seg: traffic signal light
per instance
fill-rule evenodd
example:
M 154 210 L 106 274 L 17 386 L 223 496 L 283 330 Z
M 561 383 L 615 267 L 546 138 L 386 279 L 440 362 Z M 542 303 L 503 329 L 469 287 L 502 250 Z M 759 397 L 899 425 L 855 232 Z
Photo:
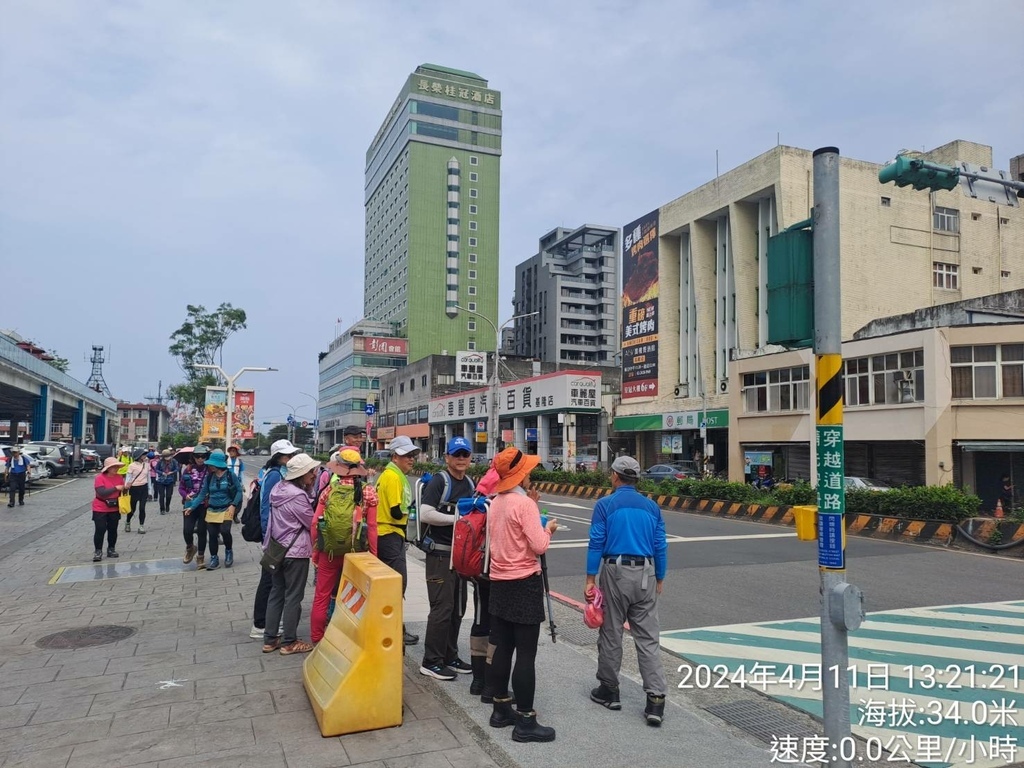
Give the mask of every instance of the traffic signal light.
M 959 183 L 960 171 L 956 167 L 945 166 L 902 155 L 898 155 L 894 161 L 882 167 L 878 174 L 880 183 L 894 182 L 898 187 L 912 186 L 915 190 L 954 190 Z

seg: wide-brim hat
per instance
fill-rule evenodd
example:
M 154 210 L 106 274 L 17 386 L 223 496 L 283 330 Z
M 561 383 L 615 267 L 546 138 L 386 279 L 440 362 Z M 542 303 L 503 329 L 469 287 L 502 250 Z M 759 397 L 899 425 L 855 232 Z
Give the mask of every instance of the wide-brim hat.
M 320 466 L 320 462 L 305 453 L 299 453 L 287 461 L 284 480 L 295 480 L 305 475 L 312 470 Z
M 206 460 L 206 465 L 212 468 L 227 469 L 226 455 L 219 449 L 213 451 Z
M 494 458 L 494 468 L 500 477 L 495 490 L 498 494 L 513 489 L 521 483 L 524 477 L 528 476 L 540 461 L 540 457 L 536 455 L 525 454 L 516 447 L 508 447 Z
M 113 468 L 120 469 L 123 465 L 119 459 L 113 456 L 110 456 L 105 459 L 100 472 L 104 473 Z
M 167 458 L 172 456 L 173 455 L 173 451 L 169 448 L 165 448 L 161 453 L 162 458 Z
M 344 449 L 332 455 L 331 460 L 326 466 L 329 471 L 341 477 L 356 476 L 366 477 L 369 473 L 362 464 L 361 457 L 358 452 L 353 449 Z

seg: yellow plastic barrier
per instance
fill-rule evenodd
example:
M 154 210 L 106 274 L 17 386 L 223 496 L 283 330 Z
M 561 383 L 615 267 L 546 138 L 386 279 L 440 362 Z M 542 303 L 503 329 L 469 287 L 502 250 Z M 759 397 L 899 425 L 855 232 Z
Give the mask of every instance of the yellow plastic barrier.
M 402 576 L 369 553 L 355 553 L 346 555 L 334 613 L 323 638 L 303 663 L 304 685 L 323 736 L 327 737 L 402 725 L 403 642 L 402 593 Z
M 816 541 L 818 537 L 817 528 L 817 506 L 794 506 L 793 511 L 797 537 L 802 541 Z

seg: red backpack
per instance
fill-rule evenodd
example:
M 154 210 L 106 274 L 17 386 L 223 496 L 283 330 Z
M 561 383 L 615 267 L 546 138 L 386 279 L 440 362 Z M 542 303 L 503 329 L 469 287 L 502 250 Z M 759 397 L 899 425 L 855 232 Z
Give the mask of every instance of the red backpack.
M 487 508 L 488 503 L 485 497 L 461 498 L 458 503 L 458 516 L 453 528 L 451 565 L 458 575 L 465 578 L 476 578 L 484 574 L 488 564 Z

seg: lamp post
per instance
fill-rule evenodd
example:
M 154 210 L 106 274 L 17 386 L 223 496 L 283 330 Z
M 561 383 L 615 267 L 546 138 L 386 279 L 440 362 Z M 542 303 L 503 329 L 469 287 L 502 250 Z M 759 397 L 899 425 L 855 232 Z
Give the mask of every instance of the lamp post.
M 319 450 L 319 430 L 318 419 L 319 411 L 317 398 L 310 394 L 301 391 L 298 393 L 314 401 L 313 402 L 314 412 L 314 446 Z
M 380 408 L 380 398 L 375 396 L 373 390 L 373 384 L 381 379 L 382 374 L 375 374 L 371 376 L 365 369 L 353 369 L 359 375 L 367 379 L 366 391 L 367 389 L 366 404 L 369 405 L 370 396 L 375 397 L 374 407 L 379 414 Z M 371 454 L 371 433 L 373 421 L 369 413 L 365 413 L 365 418 L 366 422 L 365 429 L 366 434 L 365 451 L 365 455 L 368 459 Z
M 515 315 L 496 327 L 488 317 L 480 313 L 456 304 L 454 308 L 464 311 L 482 319 L 494 330 L 496 338 L 496 346 L 492 372 L 489 385 L 490 393 L 490 403 L 488 419 L 488 453 L 492 458 L 497 452 L 497 445 L 500 433 L 499 426 L 499 409 L 498 396 L 500 387 L 499 364 L 501 344 L 501 332 L 508 325 L 516 320 L 539 315 L 539 311 Z
M 224 369 L 215 364 L 195 364 L 194 368 L 216 370 L 227 383 L 226 425 L 225 432 L 225 453 L 231 443 L 232 437 L 234 398 L 234 389 L 235 381 L 244 373 L 248 371 L 255 372 L 275 372 L 279 369 L 271 367 L 241 367 L 234 376 L 228 376 Z
M 290 413 L 289 420 L 289 441 L 294 443 L 295 425 L 294 426 L 296 412 L 306 405 L 302 404 L 296 407 L 281 400 L 281 404 L 286 405 L 289 409 Z

